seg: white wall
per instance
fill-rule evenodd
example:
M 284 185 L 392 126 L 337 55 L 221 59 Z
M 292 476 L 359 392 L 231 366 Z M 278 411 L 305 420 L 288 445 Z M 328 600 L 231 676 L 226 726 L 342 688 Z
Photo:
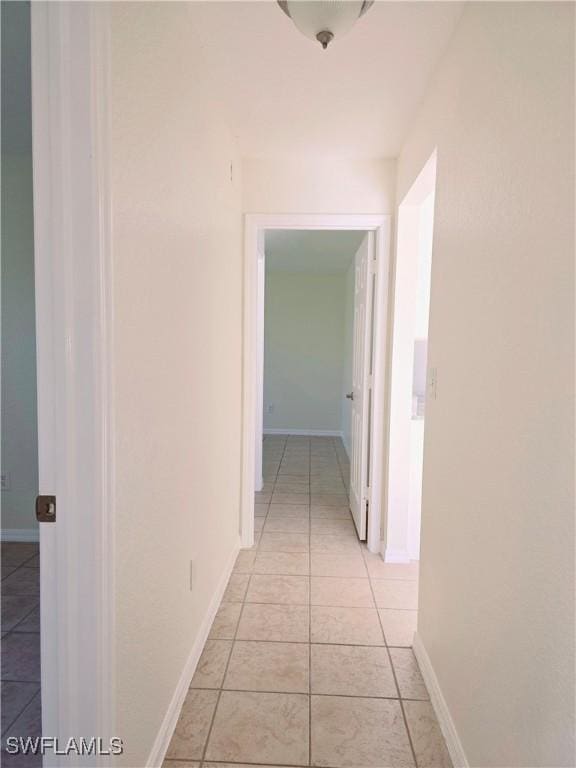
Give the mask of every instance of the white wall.
M 10 538 L 16 535 L 27 537 L 37 535 L 38 526 L 34 511 L 35 498 L 38 492 L 38 463 L 36 373 L 34 261 L 32 177 L 30 102 L 30 37 L 29 5 L 21 2 L 2 5 L 2 182 L 1 199 L 2 239 L 1 243 L 2 269 L 2 381 L 1 404 L 2 438 L 2 474 L 9 475 L 10 489 L 2 492 L 2 535 Z
M 116 624 L 117 732 L 125 740 L 124 766 L 144 766 L 213 595 L 239 542 L 241 390 L 242 277 L 240 167 L 234 141 L 220 115 L 196 37 L 196 3 L 114 3 L 112 10 L 112 149 L 115 288 L 116 490 Z M 194 561 L 194 588 L 189 590 L 190 560 Z
M 345 274 L 314 274 L 303 272 L 267 271 L 265 305 L 264 406 L 264 429 L 328 431 L 340 432 L 342 417 L 342 382 L 344 374 L 345 304 Z M 270 405 L 274 408 L 272 413 L 267 412 Z
M 469 3 L 402 150 L 398 167 L 398 200 L 402 199 L 423 164 L 437 146 L 438 163 L 428 364 L 438 370 L 437 400 L 427 399 L 419 618 L 418 633 L 429 656 L 470 766 L 574 766 L 574 321 L 574 5 L 562 3 Z
M 395 196 L 395 160 L 348 160 L 337 158 L 297 158 L 276 160 L 254 159 L 243 159 L 242 167 L 243 191 L 243 210 L 250 213 L 345 213 L 381 214 L 393 212 Z
M 355 282 L 355 262 L 352 262 L 345 275 L 344 324 L 344 361 L 343 366 L 342 389 L 341 429 L 343 443 L 349 459 L 351 455 L 351 401 L 345 396 L 352 391 L 353 369 L 354 316 Z

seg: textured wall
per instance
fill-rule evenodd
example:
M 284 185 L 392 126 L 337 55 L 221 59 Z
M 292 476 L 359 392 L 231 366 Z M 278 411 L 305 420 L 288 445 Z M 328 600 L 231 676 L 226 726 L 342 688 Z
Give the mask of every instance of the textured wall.
M 426 420 L 419 632 L 434 668 L 471 766 L 574 766 L 574 436 L 573 432 L 574 312 L 574 5 L 558 3 L 469 3 L 410 133 L 398 162 L 399 202 L 436 146 L 438 161 L 428 362 L 438 370 L 438 398 L 427 402 Z
M 117 3 L 112 8 L 112 148 L 115 287 L 116 479 L 116 645 L 118 730 L 127 744 L 122 763 L 133 768 L 144 765 L 219 581 L 239 537 L 241 423 L 242 273 L 240 182 L 237 150 L 209 85 L 196 34 L 196 3 Z M 190 560 L 194 561 L 194 588 L 190 590 Z

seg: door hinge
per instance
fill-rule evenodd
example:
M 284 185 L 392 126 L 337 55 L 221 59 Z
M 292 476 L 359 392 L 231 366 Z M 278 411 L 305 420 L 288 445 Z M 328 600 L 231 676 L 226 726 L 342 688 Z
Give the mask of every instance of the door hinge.
M 39 495 L 36 499 L 36 517 L 38 521 L 44 523 L 55 522 L 56 518 L 56 497 L 51 495 Z

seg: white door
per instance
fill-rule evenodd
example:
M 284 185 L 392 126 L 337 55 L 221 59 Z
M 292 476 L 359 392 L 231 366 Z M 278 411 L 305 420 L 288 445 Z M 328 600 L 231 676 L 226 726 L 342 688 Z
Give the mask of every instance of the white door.
M 355 280 L 352 389 L 347 395 L 352 400 L 351 415 L 350 507 L 360 540 L 366 539 L 367 523 L 369 448 L 370 434 L 372 330 L 372 313 L 374 249 L 374 236 L 368 232 L 355 255 Z

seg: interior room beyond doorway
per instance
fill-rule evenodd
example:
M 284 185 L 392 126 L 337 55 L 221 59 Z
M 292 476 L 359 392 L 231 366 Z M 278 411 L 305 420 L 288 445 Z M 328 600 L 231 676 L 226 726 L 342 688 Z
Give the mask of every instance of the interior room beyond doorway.
M 357 231 L 277 231 L 266 232 L 265 246 L 266 254 L 264 360 L 264 433 L 335 437 L 341 439 L 349 459 L 350 455 L 350 437 L 351 401 L 345 397 L 351 391 L 352 379 L 354 284 L 354 256 L 366 233 Z

